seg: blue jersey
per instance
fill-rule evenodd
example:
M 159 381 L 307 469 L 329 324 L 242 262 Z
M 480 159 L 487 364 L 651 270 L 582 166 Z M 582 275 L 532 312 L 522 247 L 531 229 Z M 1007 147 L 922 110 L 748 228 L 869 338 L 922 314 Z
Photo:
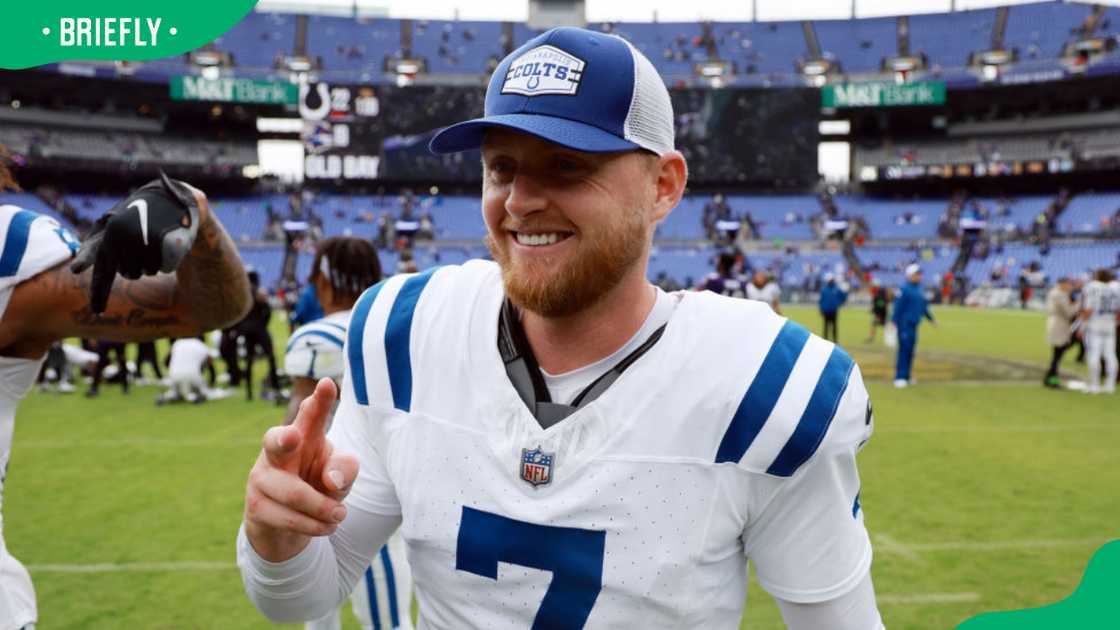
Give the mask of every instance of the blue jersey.
M 923 317 L 933 321 L 933 317 L 928 308 L 928 302 L 920 286 L 914 283 L 907 283 L 902 288 L 894 303 L 892 321 L 900 328 L 917 328 Z

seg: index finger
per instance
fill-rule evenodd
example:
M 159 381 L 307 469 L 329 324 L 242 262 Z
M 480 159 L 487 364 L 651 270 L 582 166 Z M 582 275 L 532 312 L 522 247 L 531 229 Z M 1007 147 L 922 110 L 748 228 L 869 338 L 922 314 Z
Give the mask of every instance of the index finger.
M 98 250 L 92 273 L 90 291 L 90 307 L 93 313 L 101 313 L 105 311 L 114 279 L 117 273 L 116 256 L 108 247 L 100 246 Z
M 329 378 L 322 378 L 318 382 L 314 391 L 301 405 L 293 424 L 303 433 L 312 435 L 325 433 L 331 410 L 337 397 L 337 388 L 333 380 Z

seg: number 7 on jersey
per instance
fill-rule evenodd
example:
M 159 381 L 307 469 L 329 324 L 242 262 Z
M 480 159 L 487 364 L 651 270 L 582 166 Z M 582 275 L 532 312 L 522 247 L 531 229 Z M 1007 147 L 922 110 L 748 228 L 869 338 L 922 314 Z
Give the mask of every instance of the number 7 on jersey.
M 464 506 L 457 543 L 456 569 L 497 580 L 498 562 L 504 562 L 552 572 L 553 577 L 535 617 L 531 630 L 577 630 L 584 627 L 602 586 L 605 531 L 539 525 L 516 520 Z

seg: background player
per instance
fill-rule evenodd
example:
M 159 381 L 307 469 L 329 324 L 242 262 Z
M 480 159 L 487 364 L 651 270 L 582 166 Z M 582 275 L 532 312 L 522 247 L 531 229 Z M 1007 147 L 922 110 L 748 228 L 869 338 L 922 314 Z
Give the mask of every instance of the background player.
M 915 384 L 912 374 L 912 368 L 918 336 L 918 328 L 923 318 L 928 319 L 932 325 L 937 326 L 921 287 L 922 273 L 921 268 L 916 264 L 910 264 L 905 271 L 907 282 L 902 288 L 893 305 L 892 323 L 896 326 L 898 342 L 894 386 L 899 389 Z
M 1083 328 L 1086 347 L 1086 358 L 1089 375 L 1087 393 L 1114 393 L 1116 387 L 1118 364 L 1116 349 L 1116 333 L 1117 319 L 1120 315 L 1120 282 L 1115 281 L 1110 270 L 1102 268 L 1095 273 L 1094 280 L 1086 285 L 1084 293 Z M 1101 385 L 1101 363 L 1103 358 L 1105 369 L 1103 389 Z
M 870 287 L 871 301 L 870 305 L 871 311 L 871 319 L 869 336 L 866 342 L 869 343 L 874 342 L 877 329 L 885 326 L 888 320 L 888 313 L 892 298 L 890 291 L 887 287 L 883 287 L 878 279 L 873 279 Z
M 764 302 L 770 305 L 775 313 L 781 314 L 780 302 L 781 298 L 781 290 L 776 281 L 767 272 L 759 270 L 754 273 L 752 280 L 746 287 L 746 295 L 748 299 Z
M 210 211 L 203 192 L 165 177 L 139 189 L 104 215 L 80 249 L 77 240 L 52 219 L 11 205 L 0 206 L 0 337 L 0 468 L 6 470 L 11 446 L 17 405 L 34 382 L 47 349 L 59 339 L 76 336 L 126 341 L 198 334 L 240 318 L 249 308 L 249 293 L 239 255 L 232 241 Z M 37 620 L 35 597 L 29 575 L 20 562 L 10 555 L 0 539 L 0 629 L 33 627 Z M 169 268 L 177 273 L 140 278 Z M 76 254 L 79 274 L 67 266 Z M 119 271 L 133 280 L 113 280 Z M 11 179 L 5 168 L 0 180 Z M 137 208 L 146 208 L 143 219 Z M 164 245 L 169 237 L 177 242 Z
M 347 237 L 335 237 L 322 242 L 318 246 L 309 281 L 324 317 L 303 325 L 294 331 L 287 347 L 284 364 L 285 370 L 293 379 L 286 424 L 293 423 L 303 401 L 313 393 L 318 379 L 329 378 L 341 384 L 344 370 L 343 346 L 353 305 L 364 290 L 382 280 L 378 253 L 368 241 Z M 351 593 L 352 608 L 363 629 L 411 628 L 411 573 L 405 557 L 404 543 L 396 533 L 376 555 Z M 338 609 L 334 609 L 324 617 L 306 624 L 307 630 L 334 630 L 341 627 Z
M 743 281 L 735 272 L 736 258 L 734 253 L 724 252 L 719 255 L 716 271 L 709 274 L 699 288 L 701 290 L 708 290 L 720 295 L 742 298 L 746 296 Z
M 483 147 L 483 216 L 494 260 L 392 278 L 367 291 L 355 306 L 347 340 L 347 374 L 329 442 L 322 433 L 336 387 L 324 378 L 292 424 L 269 430 L 247 486 L 245 521 L 238 543 L 239 564 L 251 599 L 275 621 L 320 616 L 343 599 L 374 551 L 403 523 L 423 624 L 453 628 L 738 627 L 746 590 L 748 557 L 792 629 L 874 630 L 881 627 L 869 571 L 872 551 L 859 506 L 855 454 L 872 433 L 869 401 L 857 368 L 843 351 L 758 304 L 703 292 L 661 293 L 646 280 L 654 229 L 681 199 L 687 178 L 685 159 L 675 148 L 670 96 L 649 61 L 619 37 L 563 27 L 546 32 L 505 58 L 492 75 L 483 118 L 444 129 L 431 141 L 433 151 L 446 153 Z M 546 66 L 545 59 L 580 68 L 548 82 L 520 76 Z

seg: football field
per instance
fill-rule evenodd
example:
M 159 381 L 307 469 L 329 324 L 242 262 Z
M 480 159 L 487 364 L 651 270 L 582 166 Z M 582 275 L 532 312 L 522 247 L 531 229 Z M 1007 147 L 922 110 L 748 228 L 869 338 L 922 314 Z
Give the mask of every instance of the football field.
M 841 343 L 861 365 L 874 402 L 876 432 L 860 456 L 863 510 L 875 547 L 873 575 L 884 620 L 889 629 L 946 629 L 979 612 L 1044 605 L 1067 596 L 1079 582 L 1090 555 L 1106 541 L 1120 536 L 1120 467 L 1116 466 L 1120 435 L 1120 396 L 1090 396 L 1074 391 L 1050 391 L 1039 386 L 1049 352 L 1045 342 L 1043 314 L 938 308 L 939 328 L 921 327 L 914 388 L 895 390 L 890 382 L 894 354 L 881 343 L 866 344 L 868 313 L 850 307 L 840 314 Z M 246 402 L 242 394 L 200 406 L 154 407 L 158 387 L 136 387 L 125 397 L 117 386 L 106 385 L 96 400 L 70 395 L 32 393 L 20 408 L 4 499 L 4 534 L 11 552 L 30 568 L 39 595 L 40 629 L 226 629 L 270 627 L 245 598 L 234 562 L 234 537 L 240 520 L 245 480 L 265 428 L 282 420 L 283 409 L 262 401 Z M 742 627 L 757 630 L 783 628 L 776 608 L 766 593 L 752 585 Z M 820 318 L 810 308 L 789 308 L 788 313 L 818 333 Z M 1064 368 L 1074 378 L 1085 373 L 1068 353 Z M 344 627 L 356 627 L 347 610 Z

